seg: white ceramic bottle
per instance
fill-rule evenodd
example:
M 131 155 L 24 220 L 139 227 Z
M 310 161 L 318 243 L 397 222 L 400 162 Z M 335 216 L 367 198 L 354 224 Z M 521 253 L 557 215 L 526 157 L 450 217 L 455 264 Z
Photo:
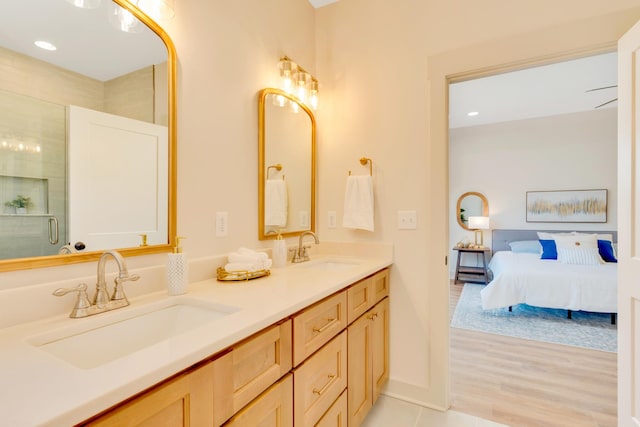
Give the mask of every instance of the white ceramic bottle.
M 272 255 L 273 267 L 283 267 L 286 265 L 287 255 L 286 241 L 282 237 L 279 231 L 276 239 L 273 246 Z
M 167 287 L 169 295 L 180 295 L 187 292 L 188 278 L 188 264 L 186 254 L 182 252 L 182 248 L 179 242 L 185 237 L 177 236 L 175 240 L 176 242 L 172 253 L 168 254 L 167 266 L 166 270 L 167 276 Z

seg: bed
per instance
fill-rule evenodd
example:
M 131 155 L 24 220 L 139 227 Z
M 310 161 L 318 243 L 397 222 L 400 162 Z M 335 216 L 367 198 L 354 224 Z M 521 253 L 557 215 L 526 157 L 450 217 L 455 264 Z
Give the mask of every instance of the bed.
M 485 310 L 509 307 L 519 304 L 567 310 L 569 319 L 572 311 L 586 311 L 612 314 L 612 323 L 615 323 L 615 313 L 617 313 L 617 263 L 607 262 L 595 265 L 588 265 L 565 263 L 555 259 L 541 259 L 540 253 L 516 249 L 517 243 L 526 242 L 530 245 L 539 238 L 536 230 L 492 230 L 492 258 L 488 266 L 494 276 L 491 281 L 481 292 L 482 306 Z M 611 242 L 617 242 L 616 232 L 606 231 L 602 232 L 590 231 L 580 233 L 594 233 L 611 236 Z M 552 231 L 546 233 L 560 233 L 560 231 Z M 515 245 L 512 251 L 510 244 Z

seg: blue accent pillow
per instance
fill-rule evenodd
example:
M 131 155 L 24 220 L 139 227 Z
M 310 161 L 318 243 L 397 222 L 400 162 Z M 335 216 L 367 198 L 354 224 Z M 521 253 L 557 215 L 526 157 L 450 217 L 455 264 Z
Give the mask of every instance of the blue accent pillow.
M 598 247 L 599 253 L 602 259 L 607 262 L 617 263 L 617 259 L 615 255 L 614 249 L 611 241 L 605 240 L 597 240 Z
M 519 253 L 528 253 L 541 254 L 541 246 L 538 240 L 531 240 L 529 241 L 514 241 L 509 243 L 510 248 L 512 252 Z
M 555 240 L 545 240 L 541 239 L 539 241 L 542 247 L 542 253 L 540 259 L 553 259 L 553 260 L 557 259 L 557 250 Z

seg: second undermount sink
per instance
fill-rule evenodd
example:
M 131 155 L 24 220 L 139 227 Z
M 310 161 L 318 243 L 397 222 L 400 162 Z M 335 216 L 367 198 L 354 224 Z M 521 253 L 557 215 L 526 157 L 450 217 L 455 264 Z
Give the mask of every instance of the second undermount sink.
M 91 369 L 148 347 L 165 341 L 208 323 L 222 318 L 238 310 L 238 308 L 187 298 L 170 299 L 127 313 L 129 317 L 123 319 L 119 316 L 105 317 L 104 323 L 100 322 L 100 315 L 90 318 L 73 320 L 79 323 L 70 327 L 53 331 L 27 339 L 30 344 L 82 369 Z M 86 327 L 82 328 L 81 322 L 87 322 Z
M 327 259 L 313 260 L 308 262 L 305 266 L 307 268 L 320 270 L 337 271 L 348 269 L 359 265 L 361 263 L 356 260 L 344 258 L 346 259 L 338 258 L 340 259 Z

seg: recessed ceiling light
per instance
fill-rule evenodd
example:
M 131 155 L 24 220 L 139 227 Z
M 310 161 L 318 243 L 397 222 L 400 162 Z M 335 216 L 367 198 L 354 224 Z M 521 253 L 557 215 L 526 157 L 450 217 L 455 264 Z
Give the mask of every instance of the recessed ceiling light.
M 51 43 L 50 42 L 38 40 L 39 41 L 35 41 L 34 44 L 39 47 L 46 50 L 53 51 L 57 50 L 57 47 Z
M 471 117 L 473 117 L 479 115 L 479 112 L 475 111 L 471 112 L 470 111 L 467 115 Z

